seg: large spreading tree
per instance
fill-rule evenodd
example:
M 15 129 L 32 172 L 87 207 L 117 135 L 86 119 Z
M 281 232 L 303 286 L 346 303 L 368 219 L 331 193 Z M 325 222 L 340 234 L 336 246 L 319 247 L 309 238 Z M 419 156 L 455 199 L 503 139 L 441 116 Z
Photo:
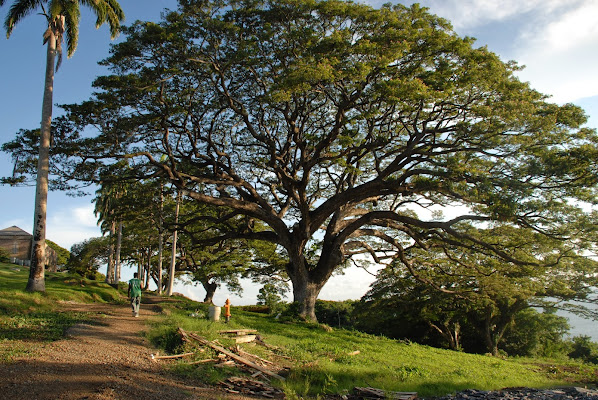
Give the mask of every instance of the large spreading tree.
M 105 23 L 109 25 L 112 39 L 119 33 L 120 23 L 124 18 L 124 14 L 117 0 L 97 0 L 93 1 L 67 0 L 15 0 L 8 11 L 5 21 L 6 34 L 8 39 L 16 25 L 25 17 L 35 11 L 39 11 L 46 18 L 47 28 L 43 35 L 44 43 L 47 47 L 47 51 L 41 126 L 41 137 L 39 141 L 35 203 L 32 254 L 30 273 L 26 289 L 30 291 L 45 291 L 45 282 L 44 278 L 45 262 L 46 218 L 49 166 L 49 153 L 51 137 L 51 128 L 53 101 L 53 86 L 55 67 L 59 67 L 62 56 L 62 42 L 66 40 L 68 57 L 72 56 L 78 44 L 78 38 L 80 14 L 80 4 L 88 7 L 97 17 L 96 28 Z M 0 0 L 0 6 L 4 6 L 5 0 Z
M 582 128 L 586 118 L 582 110 L 572 105 L 558 106 L 516 78 L 517 64 L 504 62 L 486 48 L 475 48 L 473 39 L 456 36 L 449 23 L 417 5 L 372 7 L 338 0 L 214 1 L 181 1 L 179 11 L 168 14 L 160 24 L 138 22 L 126 30 L 127 40 L 114 46 L 106 63 L 114 74 L 96 79 L 97 94 L 88 102 L 67 107 L 71 119 L 82 128 L 96 127 L 99 135 L 76 144 L 88 166 L 93 159 L 108 162 L 125 158 L 141 177 L 154 175 L 169 179 L 188 199 L 229 210 L 228 218 L 246 217 L 248 229 L 227 232 L 225 237 L 268 241 L 283 249 L 289 261 L 285 268 L 302 316 L 315 320 L 314 305 L 319 292 L 336 269 L 352 261 L 400 264 L 416 274 L 409 249 L 444 246 L 447 253 L 481 250 L 521 265 L 544 262 L 531 254 L 522 259 L 499 243 L 475 231 L 493 226 L 526 227 L 554 240 L 571 240 L 564 226 L 583 215 L 582 204 L 595 202 L 597 139 L 594 131 Z M 256 219 L 268 228 L 256 231 L 250 227 Z M 451 210 L 446 217 L 428 211 Z

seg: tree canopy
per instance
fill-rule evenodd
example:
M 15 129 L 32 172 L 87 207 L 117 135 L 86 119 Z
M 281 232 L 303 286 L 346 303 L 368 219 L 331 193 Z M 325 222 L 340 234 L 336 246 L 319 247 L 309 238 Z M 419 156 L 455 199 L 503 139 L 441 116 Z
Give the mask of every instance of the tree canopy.
M 502 61 L 488 49 L 474 47 L 474 39 L 458 37 L 448 22 L 418 6 L 386 5 L 379 9 L 340 0 L 222 0 L 209 2 L 181 0 L 179 10 L 167 14 L 161 23 L 137 22 L 125 30 L 126 40 L 112 47 L 111 56 L 103 62 L 114 74 L 96 79 L 97 93 L 87 102 L 65 107 L 77 131 L 98 134 L 75 141 L 78 156 L 64 161 L 91 181 L 96 167 L 126 159 L 138 177 L 159 176 L 170 180 L 188 199 L 228 210 L 219 223 L 244 215 L 248 228 L 217 234 L 232 238 L 268 241 L 284 249 L 288 262 L 285 268 L 302 316 L 315 320 L 314 301 L 334 270 L 352 261 L 401 265 L 417 276 L 411 249 L 437 248 L 456 260 L 461 252 L 482 252 L 521 266 L 546 263 L 533 252 L 523 253 L 485 234 L 489 227 L 525 228 L 550 240 L 567 242 L 571 250 L 580 244 L 568 226 L 589 217 L 583 207 L 596 201 L 597 132 L 582 127 L 586 119 L 582 109 L 569 104 L 558 106 L 516 78 L 517 63 Z M 250 228 L 257 219 L 268 228 L 259 231 Z

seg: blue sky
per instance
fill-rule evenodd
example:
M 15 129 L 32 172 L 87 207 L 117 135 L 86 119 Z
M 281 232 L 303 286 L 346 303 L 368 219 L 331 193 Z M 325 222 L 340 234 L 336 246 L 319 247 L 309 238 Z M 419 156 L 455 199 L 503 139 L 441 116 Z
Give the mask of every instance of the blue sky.
M 486 45 L 504 60 L 515 60 L 527 68 L 520 73 L 521 80 L 530 82 L 531 86 L 542 92 L 553 96 L 552 101 L 559 103 L 573 102 L 583 107 L 590 117 L 589 126 L 598 127 L 598 19 L 598 0 L 426 0 L 419 3 L 434 13 L 450 20 L 459 34 L 476 37 L 478 46 Z M 9 142 L 20 128 L 38 128 L 41 115 L 41 104 L 45 63 L 45 49 L 42 45 L 42 34 L 45 29 L 43 16 L 32 14 L 15 28 L 10 39 L 0 38 L 0 52 L 2 56 L 0 67 L 0 143 Z M 65 59 L 55 78 L 54 104 L 78 103 L 91 95 L 91 83 L 96 76 L 107 72 L 96 63 L 108 55 L 110 42 L 108 29 L 104 26 L 96 31 L 93 16 L 84 10 L 80 28 L 79 47 L 71 59 Z M 96 223 L 90 198 L 71 198 L 62 193 L 49 193 L 47 238 L 68 249 L 72 244 L 101 234 Z M 33 216 L 34 189 L 0 186 L 0 229 L 15 225 L 31 233 Z M 337 300 L 362 297 L 374 278 L 361 270 L 351 270 L 344 276 L 332 278 L 323 290 L 319 298 Z M 164 8 L 176 9 L 176 0 L 120 0 L 126 15 L 126 24 L 139 20 L 157 20 Z M 254 303 L 258 288 L 247 286 L 243 298 L 231 296 L 234 304 Z M 12 165 L 7 153 L 0 153 L 0 176 L 11 175 Z M 196 298 L 203 298 L 203 290 L 179 286 L 177 290 L 189 294 Z M 222 303 L 228 294 L 222 289 L 215 299 L 217 304 Z M 0 18 L 3 23 L 10 0 L 0 10 Z M 389 0 L 369 1 L 375 8 Z M 55 117 L 60 112 L 55 108 Z

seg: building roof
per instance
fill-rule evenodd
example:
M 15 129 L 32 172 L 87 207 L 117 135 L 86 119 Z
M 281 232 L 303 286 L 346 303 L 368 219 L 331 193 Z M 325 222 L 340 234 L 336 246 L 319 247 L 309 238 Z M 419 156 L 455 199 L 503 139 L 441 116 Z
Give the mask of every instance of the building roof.
M 30 237 L 33 236 L 20 228 L 16 226 L 11 227 L 0 230 L 0 237 Z

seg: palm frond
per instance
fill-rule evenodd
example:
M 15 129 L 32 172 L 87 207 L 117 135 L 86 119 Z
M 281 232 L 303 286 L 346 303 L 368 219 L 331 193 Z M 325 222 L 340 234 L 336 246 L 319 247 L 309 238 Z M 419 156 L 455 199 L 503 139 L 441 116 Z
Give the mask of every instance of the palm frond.
M 108 23 L 112 40 L 116 37 L 120 31 L 120 22 L 124 20 L 124 13 L 118 1 L 114 0 L 80 0 L 81 4 L 88 6 L 96 16 L 96 28 L 99 28 L 103 24 L 107 22 Z
M 65 25 L 65 40 L 67 44 L 67 56 L 70 58 L 76 50 L 78 43 L 79 30 L 80 18 L 80 9 L 79 2 L 75 1 L 73 2 L 68 2 L 68 6 L 64 9 Z
M 25 17 L 37 9 L 37 7 L 41 4 L 40 0 L 18 0 L 13 3 L 10 8 L 6 17 L 5 22 L 5 27 L 7 34 L 7 38 L 9 38 L 15 25 L 21 21 Z M 2 0 L 1 6 L 5 2 Z
M 95 22 L 96 29 L 100 27 L 106 20 L 106 5 L 104 0 L 80 0 L 80 3 L 86 6 L 95 14 L 96 18 L 96 24 Z

